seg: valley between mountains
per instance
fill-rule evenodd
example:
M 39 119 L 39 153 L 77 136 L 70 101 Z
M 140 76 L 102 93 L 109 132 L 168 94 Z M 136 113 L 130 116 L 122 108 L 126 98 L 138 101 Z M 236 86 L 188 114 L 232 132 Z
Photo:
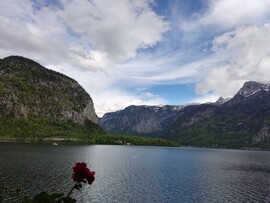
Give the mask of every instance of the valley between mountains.
M 270 148 L 270 84 L 263 84 L 253 81 L 246 82 L 240 90 L 231 98 L 227 99 L 221 98 L 214 103 L 194 104 L 179 106 L 175 105 L 155 106 L 129 106 L 122 110 L 105 114 L 102 118 L 98 118 L 95 112 L 93 100 L 87 92 L 74 80 L 60 73 L 47 69 L 34 61 L 20 56 L 11 56 L 0 60 L 0 140 L 15 141 L 45 142 L 49 141 L 86 143 L 93 144 L 128 144 L 151 145 L 176 145 L 231 148 Z

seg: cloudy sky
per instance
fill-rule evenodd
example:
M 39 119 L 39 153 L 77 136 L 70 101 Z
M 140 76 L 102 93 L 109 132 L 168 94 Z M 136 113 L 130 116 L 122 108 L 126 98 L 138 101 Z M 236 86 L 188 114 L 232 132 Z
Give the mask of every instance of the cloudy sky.
M 220 96 L 227 97 L 233 96 L 245 81 L 253 80 L 261 82 L 270 82 L 270 0 L 155 0 L 18 0 L 1 0 L 0 13 L 0 58 L 12 55 L 19 55 L 33 59 L 46 67 L 63 73 L 77 80 L 93 98 L 97 114 L 101 117 L 104 113 L 122 109 L 130 104 L 143 105 L 179 104 L 214 101 Z

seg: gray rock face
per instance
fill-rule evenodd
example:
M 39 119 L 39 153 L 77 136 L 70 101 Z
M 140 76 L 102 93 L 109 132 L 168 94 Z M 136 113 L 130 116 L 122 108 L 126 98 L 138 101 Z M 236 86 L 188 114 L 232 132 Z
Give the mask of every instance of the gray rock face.
M 228 102 L 231 98 L 225 98 L 221 97 L 213 104 L 219 105 L 223 105 L 223 104 Z
M 215 112 L 215 107 L 210 105 L 198 105 L 197 107 L 195 106 L 188 107 L 187 109 L 184 109 L 182 113 L 185 114 L 187 114 L 189 110 L 188 108 L 190 108 L 190 110 L 192 110 L 196 109 L 193 115 L 188 117 L 190 119 L 188 119 L 180 125 L 182 126 L 180 127 L 190 127 L 202 121 L 207 119 L 212 116 Z M 196 110 L 199 108 L 200 108 L 200 110 Z
M 261 91 L 269 92 L 270 85 L 268 84 L 264 84 L 253 81 L 248 81 L 250 82 L 246 82 L 242 88 L 241 88 L 237 94 L 241 95 L 243 98 L 247 98 Z
M 105 114 L 99 121 L 100 126 L 105 130 L 109 132 L 116 133 L 120 133 L 138 135 L 158 136 L 159 134 L 177 118 L 178 113 L 184 106 L 172 106 L 166 105 L 168 106 L 130 106 L 122 110 L 116 112 L 110 113 Z
M 270 143 L 270 130 L 269 126 L 265 125 L 267 126 L 265 126 L 257 133 L 255 137 L 253 137 L 252 142 L 254 144 L 269 143 Z
M 88 100 L 88 102 L 83 110 L 78 112 L 79 111 L 72 110 L 66 111 L 62 113 L 62 117 L 59 119 L 66 120 L 64 121 L 70 120 L 81 123 L 84 123 L 85 120 L 90 120 L 95 123 L 98 123 L 98 118 L 93 109 L 93 104 L 92 100 Z
M 48 70 L 32 60 L 17 56 L 10 56 L 0 61 L 0 71 L 1 75 L 0 80 L 0 116 L 9 116 L 14 117 L 18 116 L 26 118 L 32 117 L 45 118 L 53 118 L 64 121 L 72 121 L 80 123 L 84 123 L 87 119 L 97 124 L 97 118 L 91 97 L 89 95 L 76 81 L 64 75 L 51 70 Z
M 227 105 L 235 105 L 243 103 L 252 103 L 254 104 L 258 102 L 263 102 L 270 103 L 268 100 L 270 97 L 270 84 L 266 84 L 260 83 L 253 81 L 248 81 L 250 82 L 246 82 L 243 86 L 231 100 L 227 102 Z

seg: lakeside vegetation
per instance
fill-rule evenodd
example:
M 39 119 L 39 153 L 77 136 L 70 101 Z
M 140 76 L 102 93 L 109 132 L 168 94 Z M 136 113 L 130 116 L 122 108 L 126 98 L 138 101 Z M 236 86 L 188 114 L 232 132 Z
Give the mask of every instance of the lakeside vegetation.
M 111 134 L 107 133 L 103 130 L 96 124 L 90 121 L 86 121 L 83 125 L 81 124 L 70 121 L 66 122 L 62 121 L 52 118 L 30 118 L 26 119 L 21 117 L 0 117 L 0 142 L 15 142 L 38 143 L 47 143 L 70 144 L 74 143 L 83 144 L 99 144 L 122 145 L 141 145 L 164 146 L 179 146 L 177 143 L 163 139 L 157 139 L 153 138 L 132 136 Z
M 43 143 L 68 143 L 91 144 L 120 144 L 143 145 L 177 146 L 177 144 L 163 139 L 158 139 L 139 137 L 133 137 L 122 135 L 113 135 L 106 133 L 98 124 L 91 122 L 96 120 L 95 112 L 92 100 L 90 96 L 76 81 L 60 73 L 47 69 L 34 61 L 23 57 L 15 56 L 10 56 L 0 60 L 1 75 L 0 86 L 0 142 L 20 142 Z

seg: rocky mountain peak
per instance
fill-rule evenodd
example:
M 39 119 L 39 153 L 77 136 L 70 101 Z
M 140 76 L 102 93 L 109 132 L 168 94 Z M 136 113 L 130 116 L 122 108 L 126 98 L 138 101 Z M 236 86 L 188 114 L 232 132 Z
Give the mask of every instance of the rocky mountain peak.
M 217 105 L 221 105 L 229 101 L 231 98 L 227 98 L 219 97 L 219 99 L 214 103 Z
M 253 81 L 248 81 L 250 82 L 245 82 L 243 86 L 235 95 L 230 101 L 225 104 L 226 105 L 230 105 L 241 104 L 239 103 L 245 104 L 249 103 L 250 104 L 257 103 L 259 102 L 263 104 L 267 104 L 269 103 L 270 91 L 270 84 L 261 83 Z
M 242 96 L 246 98 L 251 96 L 255 94 L 260 91 L 262 91 L 269 92 L 270 86 L 270 84 L 266 84 L 260 83 L 253 81 L 248 81 L 250 82 L 245 82 L 243 86 L 239 91 L 237 94 Z

